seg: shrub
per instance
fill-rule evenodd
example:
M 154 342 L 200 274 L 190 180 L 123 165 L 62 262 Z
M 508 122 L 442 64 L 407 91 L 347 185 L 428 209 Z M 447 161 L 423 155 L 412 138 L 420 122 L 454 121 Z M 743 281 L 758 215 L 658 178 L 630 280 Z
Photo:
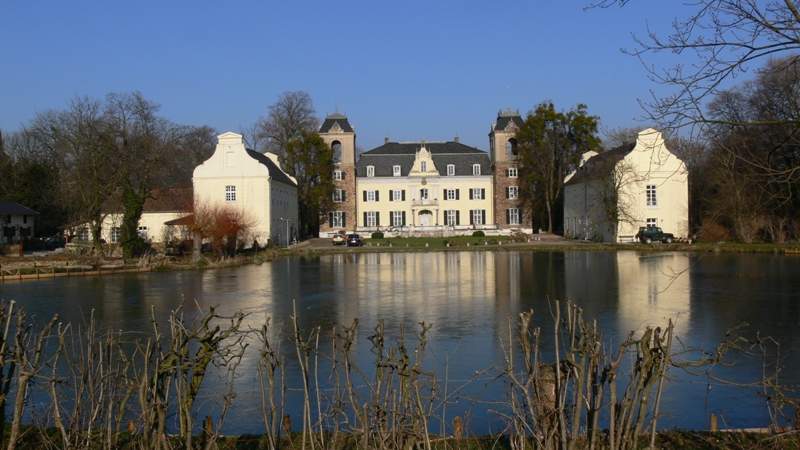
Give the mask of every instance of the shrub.
M 706 242 L 717 242 L 730 240 L 732 236 L 728 228 L 711 219 L 705 219 L 703 222 L 697 234 L 698 240 Z
M 379 231 L 378 232 L 374 232 L 371 234 L 371 238 L 374 239 L 383 239 L 384 237 L 384 233 Z
M 477 230 L 472 233 L 473 238 L 474 237 L 485 237 L 485 233 L 481 230 Z

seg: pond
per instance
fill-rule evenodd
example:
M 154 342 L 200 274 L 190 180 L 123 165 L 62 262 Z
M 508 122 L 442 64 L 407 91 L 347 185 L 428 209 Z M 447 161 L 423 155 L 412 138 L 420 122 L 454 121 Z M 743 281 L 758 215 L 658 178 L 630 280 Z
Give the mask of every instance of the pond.
M 751 336 L 758 330 L 781 343 L 782 381 L 798 383 L 800 372 L 800 258 L 775 255 L 612 252 L 575 252 L 476 251 L 460 252 L 339 254 L 314 257 L 290 257 L 259 265 L 200 271 L 124 274 L 101 277 L 63 278 L 0 285 L 0 299 L 15 300 L 42 322 L 55 313 L 74 324 L 85 320 L 91 310 L 103 328 L 149 332 L 151 307 L 160 321 L 177 307 L 219 305 L 221 312 L 246 311 L 248 326 L 257 327 L 268 317 L 280 328 L 288 331 L 294 303 L 302 328 L 348 326 L 357 317 L 363 331 L 356 351 L 358 360 L 367 365 L 371 357 L 366 337 L 380 319 L 385 322 L 387 337 L 396 338 L 402 329 L 413 330 L 421 320 L 431 325 L 427 359 L 438 374 L 445 367 L 451 384 L 475 378 L 476 370 L 503 365 L 503 343 L 509 332 L 509 321 L 532 308 L 539 323 L 548 328 L 552 299 L 571 300 L 583 308 L 585 317 L 596 318 L 610 347 L 620 342 L 630 331 L 675 320 L 680 347 L 714 349 L 729 329 L 745 321 L 750 326 L 742 332 Z M 662 409 L 660 426 L 705 429 L 712 413 L 719 416 L 723 427 L 763 427 L 769 422 L 765 404 L 756 387 L 734 387 L 705 377 L 672 370 Z M 263 429 L 258 413 L 257 375 L 252 355 L 245 358 L 237 382 L 237 400 L 224 428 L 227 433 L 258 433 Z M 468 430 L 474 433 L 496 431 L 497 424 L 484 401 L 502 400 L 505 389 L 488 379 L 474 381 L 464 398 L 479 399 L 468 405 L 463 401 L 453 405 L 451 413 L 469 417 Z M 756 381 L 761 371 L 759 358 L 731 355 L 733 365 L 715 373 L 739 381 Z M 214 378 L 207 380 L 208 392 L 216 392 Z M 209 411 L 217 407 L 212 398 L 208 399 Z M 300 383 L 289 376 L 290 387 Z

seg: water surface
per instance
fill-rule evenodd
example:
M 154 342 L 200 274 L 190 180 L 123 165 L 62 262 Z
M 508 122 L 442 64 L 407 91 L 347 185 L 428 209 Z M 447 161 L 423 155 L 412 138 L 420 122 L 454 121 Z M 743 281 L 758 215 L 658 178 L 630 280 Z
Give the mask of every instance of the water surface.
M 421 321 L 432 324 L 428 357 L 434 369 L 441 373 L 444 360 L 453 384 L 473 377 L 476 369 L 502 365 L 502 341 L 508 337 L 509 321 L 525 310 L 534 309 L 539 323 L 546 324 L 552 299 L 568 299 L 582 306 L 586 316 L 596 318 L 610 344 L 617 343 L 630 331 L 674 320 L 682 345 L 712 349 L 731 327 L 743 322 L 780 340 L 785 368 L 783 380 L 800 382 L 800 289 L 800 258 L 774 255 L 611 252 L 503 252 L 460 252 L 353 254 L 284 258 L 266 264 L 216 270 L 116 275 L 100 277 L 64 278 L 0 285 L 0 298 L 16 300 L 41 321 L 56 313 L 68 321 L 81 322 L 92 309 L 103 327 L 148 332 L 151 308 L 161 321 L 176 307 L 219 305 L 222 312 L 248 311 L 248 324 L 256 327 L 268 316 L 280 327 L 286 328 L 295 302 L 302 327 L 348 325 L 357 317 L 367 332 L 384 319 L 389 337 L 397 337 L 401 328 L 412 329 Z M 753 388 L 734 388 L 673 372 L 662 411 L 661 425 L 705 429 L 710 413 L 718 414 L 726 426 L 745 427 L 765 425 L 768 418 L 764 403 Z M 255 358 L 247 357 L 237 384 L 237 405 L 225 428 L 228 433 L 259 432 Z M 469 430 L 486 433 L 498 425 L 485 405 L 459 402 L 450 413 L 470 416 Z M 757 379 L 760 368 L 757 360 L 736 357 L 737 367 L 719 372 L 743 381 Z M 472 387 L 469 395 L 486 400 L 503 399 L 503 386 L 481 381 Z M 359 361 L 367 366 L 371 357 L 365 331 L 356 350 Z M 210 379 L 209 392 L 219 387 Z

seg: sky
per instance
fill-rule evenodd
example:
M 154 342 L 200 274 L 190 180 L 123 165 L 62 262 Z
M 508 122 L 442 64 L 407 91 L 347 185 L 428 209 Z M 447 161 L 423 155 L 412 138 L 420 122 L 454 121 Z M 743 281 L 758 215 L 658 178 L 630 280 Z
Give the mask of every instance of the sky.
M 649 80 L 640 62 L 620 50 L 635 47 L 633 35 L 645 35 L 648 29 L 667 32 L 674 17 L 682 15 L 681 2 L 634 0 L 623 8 L 585 9 L 590 0 L 460 1 L 453 0 L 355 1 L 128 1 L 35 1 L 9 0 L 0 5 L 0 130 L 15 131 L 43 110 L 65 108 L 74 96 L 103 97 L 106 93 L 138 91 L 161 106 L 161 114 L 176 123 L 211 126 L 220 132 L 240 130 L 258 120 L 283 91 L 303 90 L 311 94 L 319 117 L 337 111 L 347 115 L 357 134 L 357 145 L 364 150 L 381 144 L 385 136 L 393 140 L 449 140 L 458 135 L 464 143 L 488 150 L 488 128 L 501 108 L 513 108 L 525 113 L 547 99 L 563 110 L 582 102 L 601 119 L 601 130 L 644 125 L 639 101 L 659 87 Z

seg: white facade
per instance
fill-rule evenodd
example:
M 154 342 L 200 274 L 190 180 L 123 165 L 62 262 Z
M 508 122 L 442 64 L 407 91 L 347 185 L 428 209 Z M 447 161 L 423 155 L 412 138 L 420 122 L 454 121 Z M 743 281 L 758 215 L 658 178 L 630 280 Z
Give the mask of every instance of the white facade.
M 608 170 L 598 170 L 592 164 L 602 160 L 604 155 L 592 155 L 584 161 L 584 166 L 568 178 L 564 193 L 564 233 L 567 237 L 615 242 L 624 242 L 633 240 L 640 227 L 650 225 L 658 226 L 680 239 L 687 238 L 689 234 L 689 221 L 688 172 L 684 163 L 666 147 L 661 133 L 653 129 L 647 129 L 640 132 L 633 148 L 620 154 L 619 160 L 609 165 Z M 609 200 L 616 197 L 618 221 L 610 220 Z M 600 172 L 581 174 L 582 170 Z
M 214 154 L 207 160 L 195 168 L 193 175 L 194 203 L 196 209 L 206 207 L 220 207 L 229 208 L 241 213 L 250 226 L 251 235 L 244 238 L 245 242 L 257 240 L 262 246 L 269 241 L 285 246 L 296 234 L 298 222 L 297 188 L 295 179 L 289 176 L 281 169 L 277 156 L 269 153 L 265 155 L 246 149 L 242 135 L 231 132 L 218 135 L 218 142 Z
M 190 211 L 174 211 L 172 212 L 143 212 L 139 221 L 138 230 L 139 235 L 146 241 L 152 243 L 164 243 L 174 238 L 181 239 L 188 239 L 192 237 L 188 236 L 175 236 L 173 235 L 177 230 L 164 224 L 165 222 L 177 219 L 186 216 Z M 121 226 L 123 217 L 123 213 L 110 213 L 104 218 L 101 229 L 101 239 L 110 244 L 118 244 L 121 240 Z M 91 227 L 87 224 L 83 224 L 71 229 L 75 236 L 79 241 L 92 241 L 92 236 Z
M 27 238 L 35 237 L 35 230 L 34 226 L 35 218 L 38 213 L 30 209 L 30 213 L 26 214 L 16 213 L 0 214 L 0 244 L 6 244 L 15 243 Z M 16 205 L 27 210 L 28 208 Z
M 415 155 L 414 162 L 407 176 L 399 175 L 400 165 L 396 166 L 398 176 L 380 177 L 371 176 L 359 177 L 357 185 L 357 230 L 362 231 L 391 230 L 398 232 L 440 232 L 450 234 L 461 234 L 470 233 L 474 230 L 495 229 L 493 202 L 493 181 L 491 173 L 481 174 L 479 163 L 476 175 L 440 175 L 441 171 L 448 173 L 446 168 L 437 167 L 429 151 L 423 145 Z

